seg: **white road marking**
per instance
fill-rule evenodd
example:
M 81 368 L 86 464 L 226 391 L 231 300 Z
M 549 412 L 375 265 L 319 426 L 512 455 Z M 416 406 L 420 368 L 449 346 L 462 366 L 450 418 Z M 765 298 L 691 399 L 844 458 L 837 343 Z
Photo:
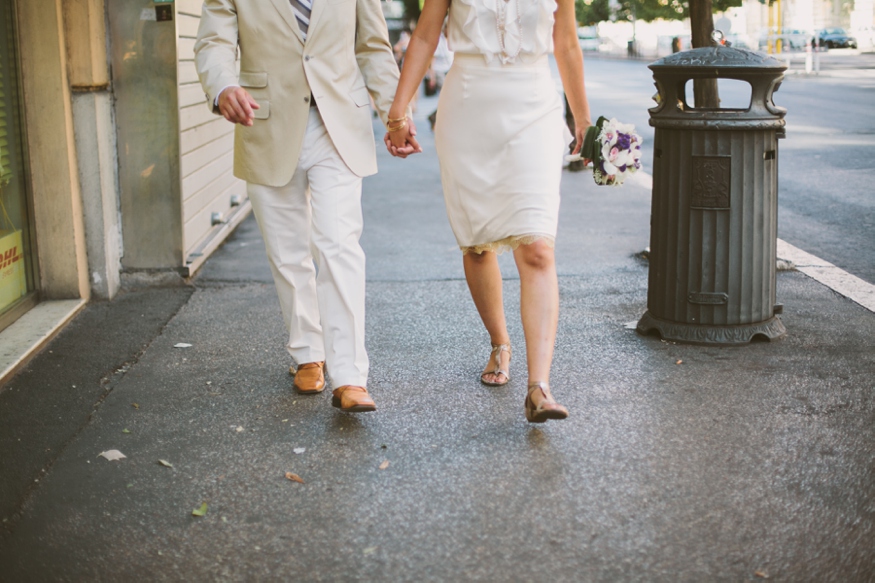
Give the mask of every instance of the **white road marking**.
M 790 261 L 795 265 L 796 269 L 838 293 L 852 300 L 870 311 L 875 312 L 875 286 L 857 277 L 826 261 L 797 248 L 778 238 L 777 243 L 777 257 Z
M 871 312 L 875 312 L 875 285 L 849 273 L 830 263 L 798 248 L 780 239 L 777 239 L 777 257 L 791 262 L 797 270 L 801 272 L 843 296 L 857 303 Z M 638 171 L 630 176 L 628 181 L 642 187 L 652 189 L 652 175 L 642 171 Z

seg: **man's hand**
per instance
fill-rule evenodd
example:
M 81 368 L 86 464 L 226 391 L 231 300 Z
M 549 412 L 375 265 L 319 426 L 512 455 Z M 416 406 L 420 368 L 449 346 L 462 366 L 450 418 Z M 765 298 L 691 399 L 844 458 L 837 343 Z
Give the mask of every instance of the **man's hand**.
M 403 128 L 393 132 L 387 132 L 384 137 L 384 142 L 390 154 L 396 157 L 405 158 L 410 154 L 421 153 L 422 149 L 415 138 L 416 134 L 416 129 L 412 120 L 408 116 L 407 121 L 407 125 Z
M 232 86 L 227 88 L 220 93 L 218 100 L 218 107 L 221 114 L 229 121 L 233 123 L 238 123 L 248 127 L 253 125 L 254 115 L 254 110 L 261 108 L 247 91 L 241 87 L 236 87 Z

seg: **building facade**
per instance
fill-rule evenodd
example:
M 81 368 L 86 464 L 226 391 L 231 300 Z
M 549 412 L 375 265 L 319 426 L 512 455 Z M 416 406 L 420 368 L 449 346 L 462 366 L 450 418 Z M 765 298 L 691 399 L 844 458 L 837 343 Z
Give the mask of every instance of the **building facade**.
M 92 299 L 112 299 L 128 280 L 145 281 L 189 278 L 250 210 L 244 183 L 232 177 L 233 126 L 209 111 L 195 73 L 193 49 L 202 0 L 0 0 L 0 383 Z

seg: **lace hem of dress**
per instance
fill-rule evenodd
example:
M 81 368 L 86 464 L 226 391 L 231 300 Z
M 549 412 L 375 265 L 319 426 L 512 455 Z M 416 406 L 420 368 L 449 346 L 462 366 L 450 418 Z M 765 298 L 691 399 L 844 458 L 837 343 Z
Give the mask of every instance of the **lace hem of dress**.
M 463 255 L 470 253 L 481 254 L 488 251 L 494 252 L 497 254 L 515 250 L 521 245 L 528 245 L 540 240 L 545 241 L 552 249 L 555 245 L 555 240 L 553 236 L 542 234 L 527 234 L 507 237 L 500 240 L 488 243 L 470 246 L 460 246 Z

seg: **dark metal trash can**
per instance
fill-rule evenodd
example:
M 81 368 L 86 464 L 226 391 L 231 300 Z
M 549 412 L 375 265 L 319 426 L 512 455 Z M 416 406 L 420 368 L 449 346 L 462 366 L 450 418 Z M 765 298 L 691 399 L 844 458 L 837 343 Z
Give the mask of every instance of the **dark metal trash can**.
M 682 51 L 650 64 L 658 91 L 658 105 L 650 110 L 650 124 L 655 128 L 649 277 L 648 282 L 648 309 L 636 327 L 642 334 L 657 330 L 663 338 L 688 343 L 727 345 L 744 344 L 758 336 L 771 340 L 787 334 L 777 314 L 780 310 L 776 297 L 777 180 L 777 139 L 784 136 L 785 109 L 775 106 L 771 98 L 781 83 L 787 65 L 766 54 L 720 46 Z M 692 107 L 687 103 L 685 87 L 697 78 L 729 78 L 750 83 L 751 99 L 748 109 L 709 109 Z

